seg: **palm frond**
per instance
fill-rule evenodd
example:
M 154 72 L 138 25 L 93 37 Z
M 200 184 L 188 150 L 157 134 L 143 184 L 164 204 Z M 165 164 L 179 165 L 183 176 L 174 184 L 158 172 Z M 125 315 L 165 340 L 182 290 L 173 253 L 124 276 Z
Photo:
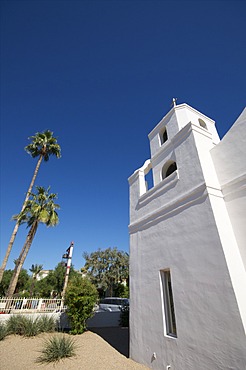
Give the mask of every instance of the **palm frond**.
M 49 130 L 47 130 L 41 133 L 37 133 L 33 136 L 29 137 L 29 140 L 31 140 L 31 143 L 25 147 L 25 149 L 32 157 L 43 156 L 44 161 L 48 161 L 50 155 L 54 155 L 58 158 L 62 157 L 61 156 L 61 149 L 55 137 L 53 137 L 53 132 Z
M 53 202 L 57 198 L 57 194 L 53 193 L 49 193 L 50 187 L 46 189 L 41 186 L 36 186 L 37 192 L 31 194 L 29 199 L 25 207 L 21 213 L 12 217 L 20 223 L 27 223 L 27 227 L 31 227 L 35 223 L 44 223 L 48 227 L 57 225 L 59 222 L 59 218 L 56 210 L 60 208 L 59 204 Z

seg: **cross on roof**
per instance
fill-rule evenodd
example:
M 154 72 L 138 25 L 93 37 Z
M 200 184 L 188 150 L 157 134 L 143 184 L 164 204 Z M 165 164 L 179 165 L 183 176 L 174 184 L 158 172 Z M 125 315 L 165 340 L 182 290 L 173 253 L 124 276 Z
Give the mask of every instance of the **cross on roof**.
M 173 98 L 172 101 L 171 107 L 175 107 L 176 105 L 177 98 Z

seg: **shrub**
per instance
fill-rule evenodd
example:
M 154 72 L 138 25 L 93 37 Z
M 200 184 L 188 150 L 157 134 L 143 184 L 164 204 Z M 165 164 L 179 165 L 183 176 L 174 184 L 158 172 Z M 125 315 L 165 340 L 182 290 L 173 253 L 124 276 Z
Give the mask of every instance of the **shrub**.
M 129 287 L 124 285 L 121 283 L 119 283 L 116 288 L 115 287 L 114 293 L 116 297 L 127 298 L 129 298 Z
M 2 322 L 0 322 L 0 341 L 4 339 L 6 337 L 7 333 L 7 331 L 6 324 Z
M 124 305 L 122 308 L 120 316 L 120 326 L 125 327 L 129 327 L 129 305 Z
M 36 362 L 41 363 L 46 363 L 57 362 L 64 358 L 75 356 L 75 352 L 76 346 L 75 342 L 72 338 L 64 336 L 55 336 L 51 338 L 50 338 L 44 342 L 44 347 L 40 352 L 43 354 L 37 358 Z
M 79 334 L 83 333 L 86 329 L 86 320 L 93 315 L 93 309 L 97 301 L 98 295 L 96 287 L 86 278 L 84 278 L 81 276 L 75 276 L 68 285 L 65 297 L 65 303 L 68 307 L 67 314 L 70 320 L 72 328 L 71 334 Z

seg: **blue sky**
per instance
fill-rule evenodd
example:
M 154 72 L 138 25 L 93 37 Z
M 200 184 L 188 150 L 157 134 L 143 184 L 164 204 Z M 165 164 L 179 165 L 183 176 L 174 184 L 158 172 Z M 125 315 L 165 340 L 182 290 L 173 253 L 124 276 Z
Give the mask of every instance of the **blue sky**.
M 149 158 L 148 134 L 169 110 L 173 96 L 178 98 L 177 103 L 187 103 L 216 121 L 218 132 L 222 138 L 244 108 L 246 94 L 245 1 L 35 1 L 7 1 L 1 0 L 1 201 L 0 258 L 2 262 L 14 224 L 10 216 L 19 212 L 32 176 L 36 163 L 24 150 L 30 136 L 46 129 L 52 130 L 62 149 L 62 159 L 51 158 L 48 163 L 42 163 L 36 185 L 51 186 L 51 191 L 58 194 L 60 224 L 56 228 L 49 229 L 40 225 L 24 267 L 29 269 L 32 263 L 42 264 L 45 269 L 54 268 L 71 242 L 75 243 L 73 262 L 77 269 L 83 266 L 82 253 L 115 246 L 122 250 L 129 251 L 128 225 L 129 221 L 128 177 Z M 13 268 L 13 260 L 17 258 L 28 230 L 22 226 L 16 239 L 7 268 Z

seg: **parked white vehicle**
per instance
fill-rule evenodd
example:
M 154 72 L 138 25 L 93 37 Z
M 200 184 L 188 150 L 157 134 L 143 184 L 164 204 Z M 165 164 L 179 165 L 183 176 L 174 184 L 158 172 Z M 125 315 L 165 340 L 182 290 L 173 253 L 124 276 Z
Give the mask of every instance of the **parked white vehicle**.
M 129 305 L 129 299 L 127 298 L 112 297 L 109 297 L 102 299 L 99 304 L 99 310 L 108 311 L 121 311 L 123 306 L 128 305 Z

